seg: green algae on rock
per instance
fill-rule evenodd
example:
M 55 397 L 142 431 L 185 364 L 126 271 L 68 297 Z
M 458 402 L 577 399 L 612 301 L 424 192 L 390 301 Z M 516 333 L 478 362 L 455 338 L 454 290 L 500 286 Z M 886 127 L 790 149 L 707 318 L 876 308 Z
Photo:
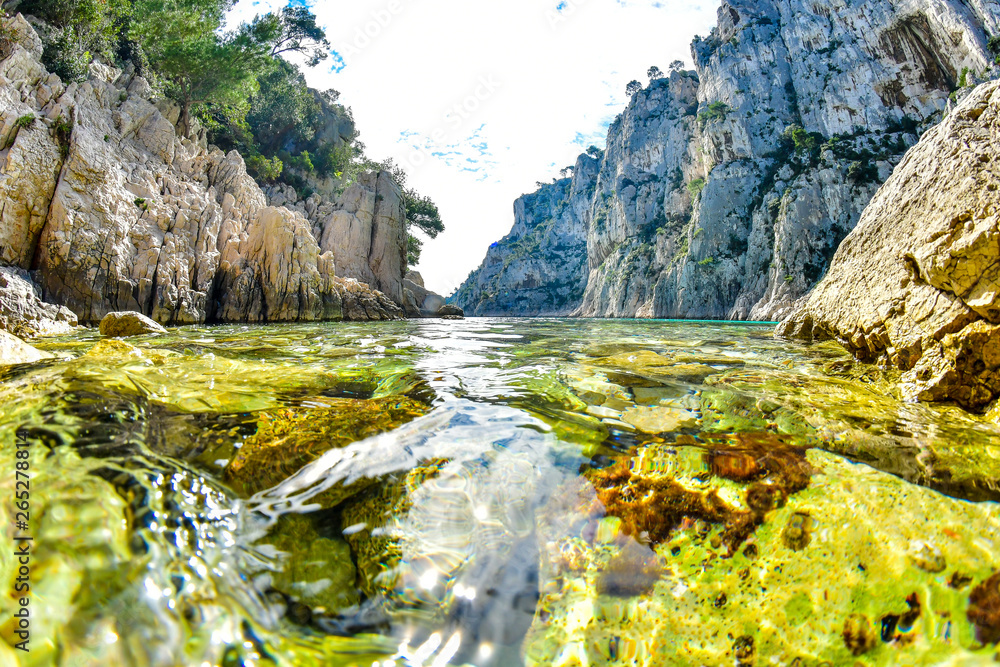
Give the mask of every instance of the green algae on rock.
M 399 542 L 398 525 L 412 505 L 412 494 L 427 480 L 436 477 L 445 461 L 432 461 L 416 468 L 401 477 L 384 479 L 363 493 L 353 496 L 344 503 L 342 510 L 342 520 L 344 532 L 357 564 L 358 576 L 357 585 L 366 596 L 390 595 L 396 590 L 399 580 L 398 570 L 402 557 L 402 552 Z
M 311 607 L 314 612 L 333 612 L 357 604 L 359 598 L 356 583 L 357 574 L 350 547 L 344 539 L 321 536 L 317 531 L 310 516 L 295 514 L 282 515 L 259 544 L 271 546 L 279 552 L 276 570 L 272 572 L 272 585 L 278 590 Z
M 224 478 L 248 496 L 280 483 L 329 450 L 342 447 L 370 436 L 389 431 L 426 413 L 428 406 L 406 397 L 390 397 L 375 399 L 346 399 L 332 398 L 316 399 L 312 408 L 292 408 L 260 413 L 257 432 L 246 440 L 225 471 Z M 377 480 L 360 480 L 348 488 L 332 489 L 321 495 L 326 506 L 334 506 L 347 497 L 371 484 Z
M 887 665 L 936 662 L 948 656 L 988 659 L 994 654 L 977 643 L 972 623 L 964 624 L 969 593 L 948 586 L 949 577 L 925 571 L 906 556 L 910 541 L 923 540 L 939 548 L 947 562 L 974 568 L 978 577 L 988 577 L 1000 561 L 1000 521 L 991 505 L 960 502 L 815 449 L 805 455 L 815 472 L 809 487 L 789 497 L 784 507 L 776 508 L 755 531 L 747 551 L 728 558 L 710 529 L 691 521 L 654 549 L 665 562 L 664 575 L 641 597 L 625 598 L 602 594 L 598 583 L 620 548 L 590 541 L 575 528 L 587 514 L 560 501 L 541 513 L 539 529 L 549 554 L 543 558 L 542 599 L 524 647 L 528 665 L 618 664 L 627 658 L 633 665 L 659 665 L 666 650 L 676 665 L 721 664 L 737 659 L 734 638 L 744 638 L 741 649 L 783 664 L 848 664 Z M 803 525 L 803 516 L 811 517 L 810 540 L 798 549 L 786 548 L 785 535 L 789 525 Z M 698 470 L 688 463 L 678 468 L 692 474 Z M 927 505 L 936 507 L 935 516 L 926 515 Z M 733 498 L 726 486 L 718 495 Z

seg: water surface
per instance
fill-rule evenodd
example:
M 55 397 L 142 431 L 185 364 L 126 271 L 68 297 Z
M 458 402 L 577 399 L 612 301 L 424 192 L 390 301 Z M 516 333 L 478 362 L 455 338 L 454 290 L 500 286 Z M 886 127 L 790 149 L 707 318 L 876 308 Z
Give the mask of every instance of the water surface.
M 891 373 L 855 363 L 835 344 L 804 346 L 773 340 L 770 326 L 670 322 L 471 319 L 370 324 L 187 327 L 162 335 L 109 343 L 93 331 L 36 343 L 57 359 L 0 370 L 0 435 L 7 460 L 14 461 L 15 441 L 30 442 L 34 546 L 32 652 L 25 655 L 0 642 L 1 662 L 37 665 L 342 665 L 989 664 L 998 651 L 973 595 L 1000 565 L 1000 429 L 954 408 L 902 403 Z M 0 567 L 12 585 L 16 565 L 5 552 Z M 13 505 L 3 504 L 5 530 L 13 537 Z M 16 607 L 11 595 L 0 603 L 5 619 Z M 15 480 L 4 476 L 3 493 L 10 498 Z M 0 632 L 13 645 L 12 622 Z

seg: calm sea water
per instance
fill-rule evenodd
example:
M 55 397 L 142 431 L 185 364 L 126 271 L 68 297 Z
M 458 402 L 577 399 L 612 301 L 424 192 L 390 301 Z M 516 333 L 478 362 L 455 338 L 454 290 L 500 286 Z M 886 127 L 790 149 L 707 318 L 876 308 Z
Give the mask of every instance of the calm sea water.
M 17 561 L 3 549 L 0 570 L 12 592 L 0 600 L 0 665 L 689 665 L 994 664 L 997 652 L 989 577 L 1000 570 L 1000 431 L 983 417 L 899 401 L 893 374 L 856 363 L 835 344 L 805 346 L 773 340 L 771 327 L 742 324 L 612 321 L 469 319 L 459 322 L 188 327 L 160 336 L 108 342 L 92 331 L 36 343 L 56 359 L 0 369 L 0 443 L 6 465 L 0 509 L 7 537 L 32 535 L 30 654 L 17 650 Z M 29 451 L 30 515 L 26 529 L 16 527 L 17 449 Z

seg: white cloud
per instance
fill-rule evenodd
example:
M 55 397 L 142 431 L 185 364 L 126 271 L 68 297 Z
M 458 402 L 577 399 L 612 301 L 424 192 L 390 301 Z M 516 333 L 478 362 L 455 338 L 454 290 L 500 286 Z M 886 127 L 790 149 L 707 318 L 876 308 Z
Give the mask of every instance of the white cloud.
M 426 244 L 419 268 L 430 288 L 449 295 L 482 260 L 489 245 L 508 233 L 513 223 L 512 203 L 519 195 L 535 190 L 535 181 L 548 181 L 590 144 L 603 146 L 607 125 L 626 103 L 625 84 L 634 78 L 646 82 L 645 71 L 653 63 L 664 69 L 676 58 L 690 64 L 689 43 L 695 34 L 706 35 L 714 24 L 717 0 L 441 0 L 355 0 L 351 3 L 318 1 L 310 5 L 342 60 L 328 61 L 305 74 L 312 87 L 339 89 L 342 103 L 351 106 L 369 156 L 378 159 L 392 157 L 407 169 L 411 185 L 438 202 L 447 231 Z M 237 17 L 247 18 L 285 3 L 271 0 L 245 1 L 236 8 Z

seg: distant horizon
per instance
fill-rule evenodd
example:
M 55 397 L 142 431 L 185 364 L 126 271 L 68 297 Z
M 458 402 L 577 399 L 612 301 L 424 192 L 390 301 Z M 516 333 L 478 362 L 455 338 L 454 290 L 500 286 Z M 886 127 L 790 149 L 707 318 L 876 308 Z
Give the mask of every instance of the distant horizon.
M 514 222 L 513 202 L 536 189 L 535 182 L 548 182 L 590 145 L 604 146 L 609 125 L 627 106 L 626 84 L 634 79 L 646 84 L 648 67 L 655 65 L 664 70 L 676 59 L 691 67 L 690 44 L 695 35 L 706 35 L 715 25 L 719 1 L 591 0 L 515 0 L 493 6 L 471 6 L 458 0 L 436 0 L 433 13 L 425 10 L 431 0 L 363 0 L 350 6 L 282 0 L 243 0 L 230 13 L 231 25 L 288 4 L 309 6 L 332 44 L 332 56 L 313 69 L 303 68 L 310 86 L 320 89 L 334 88 L 341 93 L 340 102 L 351 108 L 368 156 L 378 160 L 391 158 L 406 169 L 409 184 L 438 203 L 447 230 L 436 239 L 426 241 L 418 270 L 429 289 L 448 297 L 482 261 L 490 245 L 508 234 Z M 633 39 L 619 38 L 631 30 Z

